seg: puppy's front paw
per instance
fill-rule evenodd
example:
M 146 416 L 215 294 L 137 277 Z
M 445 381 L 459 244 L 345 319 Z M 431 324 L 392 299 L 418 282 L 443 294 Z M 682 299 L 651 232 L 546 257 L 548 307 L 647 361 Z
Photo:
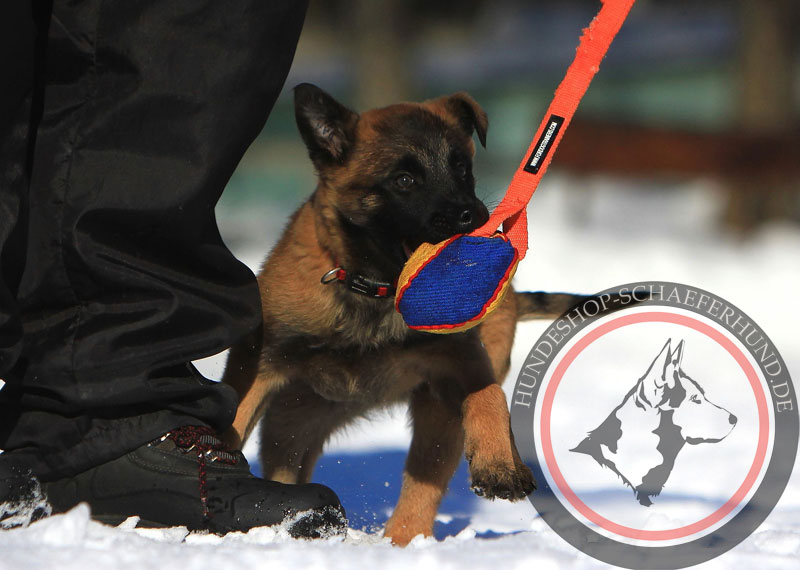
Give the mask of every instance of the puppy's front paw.
M 479 496 L 491 499 L 499 498 L 514 501 L 522 499 L 534 491 L 536 487 L 535 480 L 530 469 L 525 464 L 512 465 L 500 464 L 480 466 L 471 463 L 471 489 Z

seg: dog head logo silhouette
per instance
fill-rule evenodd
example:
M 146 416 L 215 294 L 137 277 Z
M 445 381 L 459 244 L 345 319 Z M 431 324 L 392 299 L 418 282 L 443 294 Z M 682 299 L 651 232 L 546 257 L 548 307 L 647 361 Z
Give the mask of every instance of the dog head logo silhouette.
M 726 438 L 736 425 L 737 417 L 708 399 L 702 386 L 680 369 L 685 342 L 681 341 L 673 351 L 670 338 L 665 344 L 645 373 L 625 396 L 622 401 L 597 428 L 593 430 L 571 451 L 589 455 L 599 464 L 614 471 L 624 483 L 632 488 L 639 503 L 644 506 L 651 506 L 653 497 L 659 495 L 671 473 L 677 456 L 685 444 L 717 443 Z

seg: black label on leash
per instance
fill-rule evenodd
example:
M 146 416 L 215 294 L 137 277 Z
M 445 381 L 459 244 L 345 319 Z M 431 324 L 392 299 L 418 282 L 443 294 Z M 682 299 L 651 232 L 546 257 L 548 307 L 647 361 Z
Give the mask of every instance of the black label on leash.
M 533 151 L 526 164 L 524 170 L 533 174 L 537 174 L 550 151 L 560 129 L 565 119 L 556 115 L 551 115 L 545 128 L 535 146 Z

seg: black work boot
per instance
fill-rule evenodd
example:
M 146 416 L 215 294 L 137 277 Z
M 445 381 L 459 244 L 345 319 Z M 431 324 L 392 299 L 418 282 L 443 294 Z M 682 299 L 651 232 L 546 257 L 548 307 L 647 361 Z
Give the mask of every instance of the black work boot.
M 175 430 L 121 457 L 69 478 L 41 484 L 54 513 L 64 512 L 81 502 L 89 503 L 93 519 L 110 524 L 119 524 L 131 515 L 140 517 L 139 526 L 161 527 L 170 526 L 184 526 L 191 530 L 207 530 L 220 534 L 285 523 L 288 531 L 294 537 L 314 538 L 331 536 L 344 533 L 347 523 L 344 510 L 334 492 L 325 486 L 317 484 L 289 485 L 257 478 L 250 473 L 248 463 L 240 451 L 228 450 L 209 427 L 186 426 Z
M 50 514 L 51 508 L 47 503 L 39 482 L 31 471 L 19 465 L 7 454 L 0 454 L 0 528 L 12 528 L 20 526 L 26 526 L 32 522 Z

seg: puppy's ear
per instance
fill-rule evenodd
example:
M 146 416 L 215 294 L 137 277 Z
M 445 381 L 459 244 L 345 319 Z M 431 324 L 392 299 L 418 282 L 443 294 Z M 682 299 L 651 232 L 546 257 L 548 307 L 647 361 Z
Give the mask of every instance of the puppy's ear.
M 460 126 L 472 137 L 473 130 L 477 135 L 482 146 L 486 148 L 486 139 L 488 127 L 488 117 L 486 113 L 478 103 L 468 94 L 464 92 L 459 92 L 443 99 L 444 104 L 449 113 L 456 118 Z
M 313 163 L 318 167 L 334 163 L 342 164 L 354 142 L 356 124 L 358 120 L 358 114 L 340 104 L 327 93 L 312 84 L 304 83 L 294 88 L 295 118 L 301 135 L 306 145 Z

